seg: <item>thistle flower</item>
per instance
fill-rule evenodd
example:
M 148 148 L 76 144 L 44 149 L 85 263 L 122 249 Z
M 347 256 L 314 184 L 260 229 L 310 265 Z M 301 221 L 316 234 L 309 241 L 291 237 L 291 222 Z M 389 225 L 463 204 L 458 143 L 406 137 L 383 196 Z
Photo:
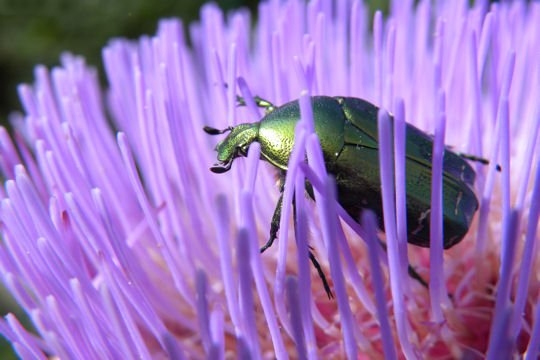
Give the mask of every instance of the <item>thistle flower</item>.
M 200 22 L 190 25 L 187 36 L 179 20 L 161 20 L 157 35 L 134 42 L 114 40 L 102 51 L 110 88 L 102 94 L 94 71 L 76 56 L 64 55 L 61 68 L 36 68 L 36 83 L 18 89 L 26 114 L 13 117 L 14 133 L 0 132 L 1 170 L 7 180 L 2 194 L 0 263 L 2 280 L 31 319 L 36 333 L 24 329 L 16 317 L 8 314 L 0 323 L 0 330 L 22 358 L 147 358 L 382 358 L 418 358 L 509 357 L 518 354 L 537 359 L 540 346 L 540 319 L 537 245 L 540 187 L 538 130 L 540 125 L 539 3 L 519 1 L 490 5 L 480 2 L 470 9 L 466 2 L 394 2 L 387 18 L 376 12 L 372 26 L 363 2 L 290 1 L 261 3 L 253 30 L 249 13 L 239 10 L 226 16 L 213 4 L 202 8 Z M 368 212 L 357 223 L 341 210 L 320 157 L 320 148 L 310 128 L 310 94 L 361 97 L 395 114 L 396 135 L 405 120 L 434 135 L 439 155 L 443 141 L 457 151 L 491 159 L 490 165 L 474 164 L 480 209 L 465 239 L 450 250 L 407 248 L 401 225 L 405 216 L 403 152 L 383 130 L 380 147 L 386 233 L 379 233 Z M 262 115 L 251 100 L 256 94 L 278 105 L 299 97 L 303 111 L 285 184 L 280 233 L 276 245 L 263 254 L 257 252 L 268 236 L 270 220 L 279 195 L 273 167 L 259 161 L 259 147 L 253 143 L 246 160 L 238 159 L 228 175 L 213 175 L 207 168 L 215 161 L 214 140 L 202 131 L 204 124 L 221 128 L 241 122 L 258 121 Z M 336 299 L 328 299 L 307 259 L 308 243 L 330 277 Z M 431 283 L 429 291 L 406 274 L 407 262 Z M 315 203 L 303 197 L 306 176 L 315 187 Z M 380 129 L 389 129 L 388 117 L 381 113 Z M 384 236 L 389 252 L 382 252 L 377 237 Z M 434 166 L 433 184 L 441 183 L 441 172 Z M 247 107 L 236 107 L 236 95 L 246 98 Z M 293 225 L 291 201 L 295 193 L 297 214 Z M 441 243 L 440 230 L 432 235 L 432 244 Z M 434 200 L 433 213 L 440 215 L 440 202 Z

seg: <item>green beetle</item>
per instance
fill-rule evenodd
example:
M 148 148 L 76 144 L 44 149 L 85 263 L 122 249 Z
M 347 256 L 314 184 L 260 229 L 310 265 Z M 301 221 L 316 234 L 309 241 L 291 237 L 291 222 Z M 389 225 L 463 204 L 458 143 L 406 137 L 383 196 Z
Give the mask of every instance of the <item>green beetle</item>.
M 346 97 L 313 96 L 312 103 L 315 130 L 319 138 L 327 171 L 336 178 L 338 201 L 353 219 L 358 219 L 363 209 L 370 209 L 376 214 L 380 228 L 384 230 L 378 152 L 378 107 L 362 99 Z M 257 141 L 261 147 L 261 157 L 280 170 L 283 177 L 286 173 L 289 159 L 294 143 L 294 129 L 300 118 L 300 106 L 298 100 L 276 107 L 264 100 L 256 98 L 257 105 L 266 108 L 267 114 L 258 122 L 241 124 L 222 130 L 207 127 L 203 128 L 208 134 L 215 135 L 230 132 L 224 140 L 217 144 L 218 163 L 210 169 L 217 174 L 229 171 L 235 158 L 246 155 L 250 144 Z M 430 247 L 430 229 L 429 222 L 433 141 L 432 137 L 411 125 L 406 124 L 406 190 L 408 242 L 423 247 Z M 467 232 L 478 206 L 478 201 L 473 189 L 475 178 L 475 172 L 462 155 L 456 153 L 446 148 L 443 159 L 443 224 L 444 228 L 443 247 L 447 249 L 460 242 Z M 261 253 L 271 246 L 278 234 L 283 192 L 273 214 L 269 240 L 261 249 Z M 316 260 L 310 251 L 310 257 L 322 277 L 327 293 L 331 296 L 328 285 Z M 478 158 L 469 157 L 474 160 L 486 161 Z

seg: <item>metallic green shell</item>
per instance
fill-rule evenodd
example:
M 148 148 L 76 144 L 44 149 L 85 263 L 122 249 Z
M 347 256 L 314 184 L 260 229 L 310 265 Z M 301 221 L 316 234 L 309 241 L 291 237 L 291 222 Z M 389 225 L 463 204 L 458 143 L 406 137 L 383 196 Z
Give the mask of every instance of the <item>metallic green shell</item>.
M 359 219 L 362 209 L 370 209 L 375 212 L 379 220 L 379 226 L 384 229 L 378 154 L 378 125 L 377 118 L 378 108 L 369 102 L 355 98 L 315 96 L 312 101 L 315 130 L 319 138 L 328 172 L 336 177 L 338 199 L 343 208 L 355 219 Z M 300 118 L 300 107 L 298 101 L 293 101 L 274 109 L 266 115 L 257 123 L 237 125 L 231 132 L 217 147 L 219 160 L 224 163 L 229 163 L 241 153 L 245 154 L 249 145 L 255 141 L 261 143 L 261 157 L 285 172 L 294 143 L 295 127 Z M 411 125 L 407 124 L 406 131 L 406 169 L 408 242 L 423 247 L 430 247 L 429 221 L 432 167 L 432 154 L 433 140 L 430 136 Z M 478 201 L 472 188 L 475 180 L 475 172 L 465 159 L 446 148 L 443 159 L 443 206 L 444 248 L 449 248 L 461 241 L 467 232 L 478 206 Z

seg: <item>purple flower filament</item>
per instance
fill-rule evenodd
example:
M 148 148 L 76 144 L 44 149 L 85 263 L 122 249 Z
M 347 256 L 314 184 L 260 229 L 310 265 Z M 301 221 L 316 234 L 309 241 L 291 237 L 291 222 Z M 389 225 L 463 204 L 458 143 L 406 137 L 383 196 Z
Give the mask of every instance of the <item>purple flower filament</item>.
M 372 31 L 366 5 L 359 1 L 269 2 L 261 2 L 255 26 L 246 10 L 225 15 L 214 5 L 203 6 L 200 21 L 190 25 L 186 34 L 179 20 L 161 20 L 156 35 L 135 41 L 114 40 L 102 51 L 109 87 L 105 92 L 98 85 L 95 72 L 81 58 L 64 54 L 60 68 L 36 67 L 35 84 L 18 88 L 25 114 L 12 116 L 13 135 L 0 131 L 0 169 L 6 181 L 2 192 L 0 262 L 3 283 L 31 319 L 35 333 L 25 329 L 13 314 L 0 320 L 0 331 L 22 358 L 229 358 L 234 357 L 267 358 L 382 358 L 457 358 L 504 354 L 537 358 L 540 350 L 538 291 L 538 189 L 540 106 L 539 3 L 521 1 L 491 4 L 480 1 L 470 9 L 465 2 L 392 2 L 388 16 L 376 13 Z M 384 183 L 386 234 L 347 214 L 335 198 L 313 129 L 309 95 L 348 96 L 364 99 L 394 113 L 396 135 L 381 144 L 380 153 L 389 158 Z M 490 164 L 471 163 L 476 173 L 475 190 L 481 206 L 464 240 L 449 250 L 420 248 L 407 245 L 403 133 L 403 120 L 443 139 L 453 150 L 489 159 Z M 260 150 L 254 143 L 245 159 L 237 158 L 227 175 L 214 175 L 208 169 L 215 161 L 215 139 L 204 133 L 203 125 L 222 129 L 244 122 L 257 122 L 264 116 L 251 100 L 254 94 L 279 105 L 300 98 L 302 115 L 288 173 L 279 236 L 276 244 L 262 255 L 257 250 L 267 240 L 272 213 L 279 196 L 274 167 L 260 160 Z M 336 295 L 329 300 L 305 255 L 311 246 Z M 430 292 L 406 274 L 407 262 L 433 286 Z M 303 197 L 306 178 L 314 187 L 315 203 Z M 442 171 L 433 171 L 433 184 L 441 183 Z M 296 197 L 297 224 L 293 223 L 292 197 Z M 439 239 L 446 229 L 435 228 L 431 240 Z M 377 236 L 388 243 L 388 255 L 378 244 Z M 236 105 L 236 95 L 244 96 L 247 106 Z M 434 210 L 433 221 L 440 220 L 440 208 Z

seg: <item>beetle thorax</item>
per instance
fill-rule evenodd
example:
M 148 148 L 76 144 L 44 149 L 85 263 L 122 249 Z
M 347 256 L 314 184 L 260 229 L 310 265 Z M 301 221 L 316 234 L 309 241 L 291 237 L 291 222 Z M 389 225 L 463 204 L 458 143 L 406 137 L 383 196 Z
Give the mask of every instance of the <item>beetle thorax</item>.
M 294 123 L 288 124 L 282 124 L 281 127 L 265 126 L 267 123 L 262 123 L 259 133 L 258 141 L 261 145 L 261 153 L 265 160 L 282 170 L 287 170 L 288 163 L 291 152 L 294 145 Z

